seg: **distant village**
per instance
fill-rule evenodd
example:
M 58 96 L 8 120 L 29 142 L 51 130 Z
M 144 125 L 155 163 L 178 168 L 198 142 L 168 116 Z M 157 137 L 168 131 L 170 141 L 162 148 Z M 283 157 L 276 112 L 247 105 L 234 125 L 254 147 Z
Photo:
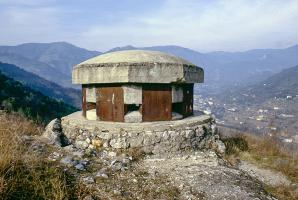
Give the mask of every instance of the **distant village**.
M 240 131 L 266 135 L 278 137 L 283 143 L 289 144 L 298 145 L 298 135 L 296 131 L 298 127 L 298 116 L 294 114 L 298 112 L 297 104 L 298 100 L 298 94 L 294 96 L 292 95 L 288 95 L 283 98 L 278 98 L 276 97 L 265 102 L 259 105 L 254 104 L 248 105 L 243 105 L 241 101 L 236 97 L 232 96 L 224 101 L 218 100 L 218 98 L 211 97 L 207 97 L 204 95 L 196 94 L 194 97 L 194 110 L 202 110 L 204 113 L 213 115 L 218 125 L 221 126 L 236 129 Z M 244 93 L 240 95 L 242 99 L 250 95 Z M 250 98 L 254 96 L 250 96 Z

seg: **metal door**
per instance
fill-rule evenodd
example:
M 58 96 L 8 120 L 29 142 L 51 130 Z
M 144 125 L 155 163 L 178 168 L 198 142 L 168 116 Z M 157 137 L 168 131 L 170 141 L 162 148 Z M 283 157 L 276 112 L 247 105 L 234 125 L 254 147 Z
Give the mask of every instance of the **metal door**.
M 123 122 L 124 120 L 124 106 L 123 89 L 120 87 L 101 87 L 96 89 L 96 93 L 97 101 L 96 99 L 97 115 L 101 121 L 108 121 Z
M 142 109 L 142 117 L 143 121 L 160 121 L 171 120 L 172 118 L 172 97 L 171 86 L 169 85 L 144 85 L 143 88 L 142 96 L 143 100 Z

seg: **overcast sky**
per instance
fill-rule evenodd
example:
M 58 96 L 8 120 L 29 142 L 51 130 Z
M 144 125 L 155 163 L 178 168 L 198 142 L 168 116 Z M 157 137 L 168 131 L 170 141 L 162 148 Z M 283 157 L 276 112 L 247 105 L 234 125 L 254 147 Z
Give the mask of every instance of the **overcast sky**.
M 0 0 L 0 45 L 12 45 L 30 42 L 44 42 L 65 41 L 92 50 L 106 51 L 111 48 L 125 45 L 142 46 L 167 45 L 178 45 L 204 52 L 220 50 L 231 51 L 241 51 L 256 48 L 282 48 L 298 44 L 298 0 L 203 0 L 94 0 Z

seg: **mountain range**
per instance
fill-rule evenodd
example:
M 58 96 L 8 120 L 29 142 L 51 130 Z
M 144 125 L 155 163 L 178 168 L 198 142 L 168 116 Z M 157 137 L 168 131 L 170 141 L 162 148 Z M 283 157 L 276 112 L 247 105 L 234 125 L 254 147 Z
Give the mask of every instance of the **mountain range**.
M 274 98 L 284 98 L 298 96 L 298 65 L 293 67 L 282 70 L 280 73 L 275 74 L 267 79 L 266 80 L 247 88 L 249 91 L 256 94 L 263 99 Z
M 100 54 L 100 52 L 94 51 L 89 51 L 85 49 L 77 47 L 71 44 L 64 42 L 56 42 L 52 43 L 28 43 L 15 46 L 0 46 L 0 61 L 4 63 L 14 64 L 29 72 L 31 72 L 45 79 L 56 83 L 64 87 L 76 87 L 71 84 L 71 70 L 74 65 L 89 58 Z
M 168 46 L 163 46 L 141 47 L 128 46 L 113 48 L 107 52 L 125 50 L 140 49 L 166 52 L 183 58 L 195 64 L 204 68 L 205 72 L 205 83 L 201 84 L 198 91 L 203 94 L 215 94 L 227 89 L 241 87 L 249 85 L 253 85 L 264 80 L 274 74 L 282 70 L 298 64 L 298 45 L 282 49 L 259 49 L 240 52 L 217 52 L 201 53 L 194 50 L 178 46 Z M 0 46 L 0 62 L 13 64 L 28 72 L 35 74 L 42 78 L 64 87 L 80 88 L 71 83 L 71 68 L 82 61 L 100 54 L 103 52 L 85 50 L 65 42 L 56 42 L 52 43 L 28 43 L 15 46 Z
M 160 51 L 172 54 L 183 58 L 190 61 L 199 66 L 203 67 L 205 71 L 205 84 L 207 87 L 208 92 L 218 92 L 224 89 L 237 86 L 243 86 L 255 83 L 264 80 L 273 74 L 278 72 L 286 68 L 294 66 L 298 64 L 298 45 L 284 49 L 259 49 L 242 52 L 219 52 L 201 53 L 190 49 L 177 46 L 165 46 L 143 47 L 140 48 L 131 46 L 119 47 L 110 50 L 110 51 L 129 50 L 136 49 Z
M 296 66 L 285 69 L 280 72 L 275 74 L 264 80 L 254 84 L 247 86 L 239 88 L 232 88 L 216 95 L 218 99 L 235 99 L 235 97 L 240 104 L 259 104 L 264 102 L 270 99 L 282 99 L 294 97 L 298 97 L 298 65 Z

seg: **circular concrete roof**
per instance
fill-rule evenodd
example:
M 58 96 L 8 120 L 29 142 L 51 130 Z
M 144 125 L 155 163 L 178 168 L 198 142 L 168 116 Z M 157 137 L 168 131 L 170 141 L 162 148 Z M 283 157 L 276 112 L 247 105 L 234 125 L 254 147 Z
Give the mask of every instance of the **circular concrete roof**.
M 190 83 L 203 82 L 204 78 L 204 70 L 185 60 L 175 56 L 156 51 L 129 50 L 127 51 L 120 51 L 103 54 L 85 61 L 75 66 L 72 71 L 72 82 L 76 84 L 85 84 L 108 83 Z
M 134 50 L 128 50 L 124 51 L 119 51 L 108 53 L 103 54 L 84 61 L 77 66 L 84 65 L 102 64 L 111 63 L 162 63 L 175 64 L 190 65 L 195 66 L 195 65 L 181 58 L 172 55 L 157 51 Z

